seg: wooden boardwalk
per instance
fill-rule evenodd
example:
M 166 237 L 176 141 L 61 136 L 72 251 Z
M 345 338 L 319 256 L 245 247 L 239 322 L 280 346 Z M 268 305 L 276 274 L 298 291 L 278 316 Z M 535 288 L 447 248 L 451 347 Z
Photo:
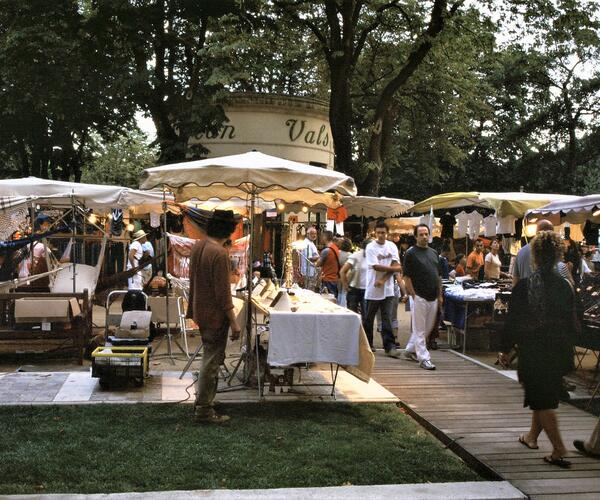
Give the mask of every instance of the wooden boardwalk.
M 543 432 L 539 442 L 540 450 L 529 450 L 518 442 L 518 436 L 529 429 L 531 411 L 522 407 L 523 395 L 520 385 L 515 381 L 493 370 L 481 366 L 450 351 L 435 351 L 431 357 L 437 367 L 437 371 L 427 372 L 413 362 L 388 358 L 378 353 L 373 378 L 399 398 L 406 410 L 452 450 L 487 477 L 507 480 L 533 499 L 600 499 L 600 460 L 583 456 L 574 451 L 568 453 L 573 465 L 569 471 L 544 463 L 542 457 L 550 453 L 551 445 Z M 561 404 L 558 411 L 560 426 L 567 448 L 573 449 L 572 439 L 587 439 L 599 419 L 568 404 Z

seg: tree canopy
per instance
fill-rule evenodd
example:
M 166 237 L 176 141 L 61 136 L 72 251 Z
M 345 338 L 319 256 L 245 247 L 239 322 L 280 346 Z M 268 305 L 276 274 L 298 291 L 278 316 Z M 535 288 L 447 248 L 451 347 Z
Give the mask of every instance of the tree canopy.
M 127 158 L 127 173 L 154 160 L 161 163 L 201 157 L 208 151 L 191 139 L 198 134 L 217 131 L 227 119 L 221 105 L 228 91 L 253 91 L 317 97 L 329 101 L 336 168 L 355 176 L 360 193 L 415 199 L 450 190 L 517 190 L 590 193 L 600 188 L 600 7 L 595 0 L 216 0 L 57 0 L 49 4 L 40 0 L 0 0 L 0 167 L 4 176 L 33 175 L 56 178 L 89 179 L 92 172 L 110 173 L 109 164 Z M 140 161 L 144 140 L 134 131 L 136 111 L 151 118 L 156 128 L 156 147 Z

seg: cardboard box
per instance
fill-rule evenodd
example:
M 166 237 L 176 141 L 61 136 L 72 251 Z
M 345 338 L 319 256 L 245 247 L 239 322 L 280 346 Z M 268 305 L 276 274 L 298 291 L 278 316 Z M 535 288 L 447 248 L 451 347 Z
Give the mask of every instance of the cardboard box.
M 15 300 L 15 323 L 69 322 L 71 318 L 70 313 L 70 303 L 68 298 L 58 298 L 54 299 L 48 298 L 25 298 Z

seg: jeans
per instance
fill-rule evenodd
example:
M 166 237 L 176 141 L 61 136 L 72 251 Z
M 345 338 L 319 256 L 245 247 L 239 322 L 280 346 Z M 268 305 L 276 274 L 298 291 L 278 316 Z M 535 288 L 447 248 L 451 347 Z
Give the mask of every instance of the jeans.
M 346 299 L 347 308 L 352 311 L 361 315 L 361 319 L 363 323 L 365 322 L 367 309 L 366 307 L 366 303 L 364 298 L 365 290 L 357 288 L 349 287 L 347 294 Z
M 322 283 L 327 289 L 329 293 L 333 294 L 336 298 L 337 300 L 338 292 L 337 282 L 323 281 L 322 282 Z
M 219 330 L 206 330 L 201 331 L 201 335 L 203 344 L 203 351 L 201 364 L 196 385 L 196 414 L 200 416 L 205 416 L 210 415 L 213 411 L 213 404 L 216 394 L 218 382 L 219 367 L 225 361 L 225 352 L 227 341 L 227 336 L 229 325 L 227 320 Z
M 381 334 L 385 351 L 387 352 L 395 348 L 395 341 L 392 329 L 392 311 L 395 299 L 392 295 L 382 300 L 366 300 L 367 308 L 366 318 L 363 325 L 368 340 L 371 347 L 373 347 L 373 326 L 377 311 L 381 310 L 382 322 L 382 330 Z

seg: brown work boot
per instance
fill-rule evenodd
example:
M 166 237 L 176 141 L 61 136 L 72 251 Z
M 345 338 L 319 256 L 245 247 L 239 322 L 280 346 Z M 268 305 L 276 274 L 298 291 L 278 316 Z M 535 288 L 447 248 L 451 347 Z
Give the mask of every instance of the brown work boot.
M 211 424 L 222 424 L 230 420 L 230 417 L 226 415 L 221 415 L 217 414 L 214 410 L 209 411 L 211 412 L 205 413 L 196 413 L 193 418 L 194 423 L 202 423 L 202 424 L 206 423 Z

